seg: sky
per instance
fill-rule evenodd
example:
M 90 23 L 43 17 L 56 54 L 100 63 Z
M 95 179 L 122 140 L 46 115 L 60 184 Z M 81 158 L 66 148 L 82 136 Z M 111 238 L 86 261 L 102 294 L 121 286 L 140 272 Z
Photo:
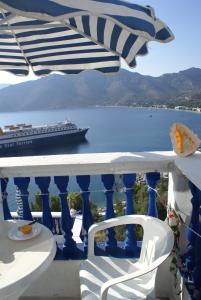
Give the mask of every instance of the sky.
M 140 73 L 144 75 L 159 76 L 165 73 L 171 73 L 176 72 L 193 67 L 197 67 L 201 68 L 201 0 L 128 0 L 131 2 L 142 5 L 151 5 L 155 10 L 156 16 L 165 22 L 171 29 L 175 36 L 175 40 L 166 44 L 161 44 L 154 42 L 148 43 L 149 54 L 143 57 L 137 57 L 137 67 L 131 71 Z M 13 84 L 29 80 L 37 79 L 38 78 L 31 73 L 28 77 L 18 77 L 5 72 L 0 72 L 0 83 L 8 83 Z M 126 64 L 123 62 L 122 67 L 127 68 Z

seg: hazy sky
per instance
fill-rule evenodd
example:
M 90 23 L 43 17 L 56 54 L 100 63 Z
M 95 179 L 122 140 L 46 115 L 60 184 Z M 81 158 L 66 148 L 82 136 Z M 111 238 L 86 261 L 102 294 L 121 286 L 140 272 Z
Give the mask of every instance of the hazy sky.
M 129 0 L 132 2 L 143 5 L 149 5 L 155 8 L 156 16 L 165 22 L 172 30 L 175 36 L 175 40 L 167 44 L 149 43 L 149 54 L 146 56 L 137 58 L 137 66 L 133 71 L 148 75 L 157 76 L 165 73 L 176 72 L 192 67 L 201 67 L 201 0 Z M 0 72 L 0 83 L 17 83 L 26 80 L 34 79 L 33 73 L 30 77 L 18 77 L 5 72 Z

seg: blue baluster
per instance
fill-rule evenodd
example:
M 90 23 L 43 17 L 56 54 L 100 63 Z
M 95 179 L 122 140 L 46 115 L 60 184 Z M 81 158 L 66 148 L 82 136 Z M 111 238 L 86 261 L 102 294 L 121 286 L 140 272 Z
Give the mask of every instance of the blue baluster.
M 123 182 L 125 187 L 126 201 L 126 215 L 129 215 L 134 214 L 133 197 L 133 186 L 136 179 L 136 175 L 134 174 L 126 174 L 124 175 L 123 176 Z M 131 225 L 130 224 L 126 225 L 126 231 L 125 248 L 127 255 L 132 256 L 137 256 L 138 254 L 137 242 L 135 236 L 135 225 Z
M 43 211 L 42 216 L 42 223 L 52 231 L 53 231 L 54 227 L 53 221 L 50 208 L 49 201 L 49 187 L 51 178 L 49 177 L 35 177 L 35 181 L 39 188 L 41 192 L 42 206 Z
M 147 215 L 150 216 L 158 218 L 158 213 L 156 203 L 156 191 L 155 193 L 156 186 L 158 182 L 160 179 L 160 173 L 156 172 L 152 172 L 150 173 L 146 173 L 146 177 L 148 186 L 148 208 Z
M 102 177 L 101 178 L 103 183 L 106 190 L 105 192 L 106 200 L 106 212 L 105 219 L 107 219 L 114 218 L 115 216 L 113 204 L 113 196 L 114 192 L 113 189 L 115 178 L 114 180 L 114 175 L 110 174 L 106 174 L 108 175 L 102 175 Z M 117 250 L 117 242 L 115 238 L 115 232 L 114 228 L 111 228 L 107 230 L 106 246 L 105 248 L 107 253 L 112 254 L 116 252 Z
M 201 192 L 197 187 L 197 199 L 199 204 L 198 213 L 199 211 L 198 222 L 198 227 L 197 231 L 198 235 L 196 236 L 195 243 L 195 257 L 194 262 L 195 262 L 192 274 L 192 279 L 196 287 L 199 288 L 201 287 L 201 249 L 201 238 L 198 236 L 201 236 L 201 207 L 200 209 L 201 203 Z
M 61 235 L 62 233 L 62 228 L 61 219 L 59 218 L 57 222 L 58 222 L 58 234 Z
M 188 238 L 189 244 L 187 249 L 187 253 L 184 256 L 185 260 L 185 264 L 188 270 L 191 271 L 192 271 L 195 265 L 195 245 L 197 237 L 194 231 L 197 232 L 199 228 L 199 209 L 200 205 L 198 197 L 198 190 L 196 186 L 191 182 L 189 182 L 189 187 L 191 191 L 192 196 L 193 196 L 191 200 L 192 205 L 192 209 L 191 220 L 189 226 L 191 230 L 188 231 Z
M 22 204 L 23 208 L 22 218 L 25 220 L 33 220 L 29 205 L 28 199 L 29 195 L 28 188 L 30 182 L 30 178 L 28 177 L 17 177 L 15 178 L 14 179 L 14 183 L 17 187 L 19 191 L 20 196 L 22 200 Z
M 76 244 L 72 237 L 72 232 L 73 222 L 70 213 L 67 200 L 67 194 L 68 196 L 67 188 L 69 180 L 69 177 L 65 176 L 54 176 L 54 181 L 58 188 L 60 193 L 59 194 L 60 199 L 61 203 L 61 217 L 62 229 L 64 233 L 64 240 L 63 251 L 64 255 L 74 254 L 76 248 Z
M 77 176 L 76 179 L 79 186 L 81 190 L 81 194 L 83 202 L 83 220 L 84 238 L 84 250 L 85 254 L 87 254 L 88 242 L 88 232 L 89 228 L 93 223 L 92 214 L 91 214 L 89 198 L 90 192 L 89 193 L 90 176 L 88 175 L 84 175 L 82 176 Z
M 8 206 L 7 197 L 8 195 L 7 190 L 7 186 L 9 179 L 7 178 L 2 178 L 0 179 L 1 181 L 1 188 L 2 198 L 3 208 L 4 220 L 12 219 L 12 217 Z
M 53 217 L 52 219 L 53 221 L 53 226 L 52 233 L 56 235 L 57 233 L 57 225 L 56 218 Z

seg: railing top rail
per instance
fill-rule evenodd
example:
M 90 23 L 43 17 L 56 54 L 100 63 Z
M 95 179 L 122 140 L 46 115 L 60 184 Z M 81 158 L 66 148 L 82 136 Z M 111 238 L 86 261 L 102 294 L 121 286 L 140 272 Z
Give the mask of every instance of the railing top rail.
M 86 175 L 111 174 L 124 174 L 138 172 L 138 173 L 159 171 L 163 172 L 167 172 L 171 171 L 174 165 L 175 154 L 171 151 L 163 151 L 159 152 L 127 152 L 105 153 L 95 153 L 63 155 L 38 156 L 20 157 L 16 157 L 0 158 L 0 176 L 5 177 L 44 176 L 50 176 L 67 175 L 71 176 L 80 175 Z
M 201 189 L 201 152 L 196 152 L 194 155 L 187 157 L 182 158 L 177 156 L 175 159 L 175 163 L 176 167 L 180 170 L 182 174 L 186 176 L 190 181 L 200 189 Z

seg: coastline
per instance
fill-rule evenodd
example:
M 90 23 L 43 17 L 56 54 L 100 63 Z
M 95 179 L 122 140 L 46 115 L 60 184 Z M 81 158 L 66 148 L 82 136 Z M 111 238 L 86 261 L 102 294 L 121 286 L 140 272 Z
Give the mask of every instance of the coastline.
M 86 109 L 95 108 L 123 108 L 142 109 L 147 109 L 166 110 L 177 111 L 194 113 L 201 114 L 201 110 L 199 111 L 197 111 L 189 109 L 179 109 L 164 107 L 143 106 L 139 106 L 123 105 L 92 105 L 90 106 L 81 106 L 77 107 L 73 106 L 74 107 L 53 108 L 49 109 L 35 109 L 31 110 L 13 111 L 2 111 L 1 110 L 0 115 L 9 114 L 14 114 L 19 113 L 19 114 L 23 113 L 23 114 L 35 112 L 44 112 L 48 111 L 50 112 L 55 111 L 72 110 Z
M 201 114 L 201 111 L 197 111 L 184 109 L 166 108 L 162 107 L 143 106 L 134 106 L 118 105 L 96 105 L 93 107 L 98 108 L 122 108 L 143 109 L 141 108 L 145 109 L 149 109 L 164 110 L 168 110 L 175 111 L 179 112 L 179 111 L 183 112 Z

